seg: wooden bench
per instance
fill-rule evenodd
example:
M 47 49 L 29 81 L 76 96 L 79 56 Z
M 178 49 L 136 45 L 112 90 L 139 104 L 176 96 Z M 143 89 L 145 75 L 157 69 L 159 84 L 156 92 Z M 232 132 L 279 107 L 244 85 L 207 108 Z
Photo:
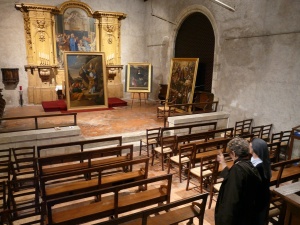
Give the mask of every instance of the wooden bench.
M 37 154 L 38 158 L 45 156 L 53 155 L 51 152 L 60 148 L 63 150 L 67 149 L 71 149 L 73 153 L 74 152 L 82 152 L 88 150 L 98 149 L 102 146 L 106 147 L 111 146 L 121 146 L 122 144 L 122 136 L 116 136 L 114 137 L 103 138 L 93 139 L 83 140 L 79 141 L 64 143 L 53 144 L 49 145 L 37 146 Z
M 46 224 L 78 224 L 100 219 L 107 217 L 111 217 L 118 218 L 119 214 L 122 213 L 127 212 L 156 204 L 169 203 L 170 201 L 172 178 L 171 174 L 155 177 L 130 183 L 102 189 L 84 193 L 66 197 L 59 198 L 47 201 L 48 223 Z M 94 196 L 107 194 L 112 193 L 110 196 L 103 197 L 101 201 L 93 201 L 88 204 L 80 204 L 77 208 L 73 201 L 83 201 L 89 198 L 94 199 Z M 148 190 L 138 192 L 131 194 L 127 194 L 123 191 L 141 186 L 143 185 L 148 185 Z M 154 184 L 149 189 L 149 184 L 157 183 L 157 182 L 165 184 L 158 186 Z M 62 208 L 57 208 L 57 204 L 63 204 Z M 59 210 L 53 210 L 54 207 Z
M 130 161 L 113 164 L 92 168 L 69 172 L 52 175 L 44 176 L 40 177 L 40 186 L 43 200 L 46 201 L 52 199 L 69 195 L 73 195 L 77 193 L 81 193 L 98 189 L 135 181 L 145 179 L 148 177 L 149 157 L 140 157 Z M 128 172 L 117 170 L 118 168 L 123 167 L 131 167 L 138 164 L 140 168 L 133 169 Z M 95 172 L 97 173 L 97 177 L 86 179 L 86 174 L 94 173 Z M 76 180 L 70 181 L 71 177 L 76 177 Z M 110 172 L 106 174 L 107 170 Z
M 223 152 L 226 150 L 227 144 L 232 138 L 233 128 L 226 128 L 222 129 L 212 130 L 209 131 L 190 134 L 185 135 L 177 136 L 177 148 L 181 145 L 187 143 L 195 143 L 196 145 L 196 152 L 202 152 L 207 150 L 205 149 L 214 148 L 218 146 L 216 145 L 224 147 L 223 148 Z
M 38 165 L 38 170 L 39 176 L 44 176 L 62 173 L 81 170 L 95 167 L 127 161 L 132 160 L 133 158 L 133 145 L 122 145 L 124 146 L 119 146 L 89 151 L 78 152 L 76 153 L 67 154 L 45 157 L 41 157 L 37 159 Z
M 277 163 L 271 164 L 272 176 L 270 182 L 270 186 L 276 185 L 276 187 L 279 187 L 280 184 L 284 182 L 290 181 L 300 178 L 300 158 L 297 158 L 295 159 L 283 161 Z
M 204 214 L 207 200 L 208 192 L 203 194 L 198 194 L 198 195 L 182 199 L 169 203 L 165 205 L 156 207 L 151 209 L 141 211 L 133 214 L 108 221 L 100 223 L 96 223 L 95 225 L 116 225 L 114 224 L 123 225 L 147 225 L 170 224 L 177 224 L 184 221 L 189 220 L 189 224 L 193 224 L 193 218 L 198 218 L 199 224 L 203 224 Z

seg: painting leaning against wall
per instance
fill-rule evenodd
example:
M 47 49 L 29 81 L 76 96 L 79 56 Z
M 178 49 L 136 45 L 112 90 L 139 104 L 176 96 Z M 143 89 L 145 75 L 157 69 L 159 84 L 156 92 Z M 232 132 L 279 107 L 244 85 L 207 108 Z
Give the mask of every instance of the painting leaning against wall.
M 169 104 L 181 104 L 192 103 L 194 91 L 199 59 L 197 58 L 173 58 L 171 61 L 171 65 L 168 86 L 167 95 L 167 99 Z

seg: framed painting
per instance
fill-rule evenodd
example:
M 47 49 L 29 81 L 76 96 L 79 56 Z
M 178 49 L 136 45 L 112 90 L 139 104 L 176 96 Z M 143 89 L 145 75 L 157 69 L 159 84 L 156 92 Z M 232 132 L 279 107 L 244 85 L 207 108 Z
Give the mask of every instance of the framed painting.
M 147 63 L 128 63 L 126 74 L 126 88 L 127 92 L 151 92 L 152 79 L 152 75 L 151 64 Z
M 67 105 L 67 109 L 70 110 L 95 109 L 93 108 L 108 108 L 108 104 L 106 78 L 106 74 L 105 57 L 104 53 L 98 52 L 83 53 L 77 52 L 72 52 L 68 51 L 70 52 L 65 52 L 65 72 Z
M 169 105 L 170 104 L 184 104 L 193 102 L 193 97 L 195 86 L 197 72 L 199 59 L 197 58 L 173 58 L 171 61 L 171 65 L 166 98 Z
M 69 7 L 61 14 L 56 15 L 56 48 L 58 63 L 60 68 L 63 68 L 64 64 L 64 58 L 63 56 L 64 52 L 69 51 L 93 52 L 97 51 L 96 38 L 96 20 L 89 15 L 87 11 L 81 8 L 75 6 L 73 7 Z

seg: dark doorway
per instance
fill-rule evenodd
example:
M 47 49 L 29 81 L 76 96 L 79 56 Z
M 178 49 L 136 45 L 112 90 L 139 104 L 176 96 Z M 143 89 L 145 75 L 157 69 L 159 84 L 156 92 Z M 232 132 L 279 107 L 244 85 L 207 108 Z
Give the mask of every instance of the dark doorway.
M 213 28 L 208 18 L 204 14 L 196 12 L 188 16 L 182 24 L 179 30 L 176 38 L 175 49 L 175 58 L 199 58 L 199 62 L 195 87 L 195 92 L 200 91 L 211 92 L 212 84 L 213 67 L 214 57 L 215 37 L 214 33 Z

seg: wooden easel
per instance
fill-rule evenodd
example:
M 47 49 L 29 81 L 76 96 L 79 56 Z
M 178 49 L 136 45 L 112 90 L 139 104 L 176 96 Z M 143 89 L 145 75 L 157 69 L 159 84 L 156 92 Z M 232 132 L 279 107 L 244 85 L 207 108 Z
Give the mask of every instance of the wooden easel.
M 132 102 L 131 106 L 132 108 L 134 99 L 138 99 L 140 104 L 141 107 L 141 101 L 143 100 L 145 101 L 145 105 L 148 97 L 148 93 L 144 92 L 132 92 L 131 95 Z M 136 93 L 138 96 L 138 98 L 135 98 Z

